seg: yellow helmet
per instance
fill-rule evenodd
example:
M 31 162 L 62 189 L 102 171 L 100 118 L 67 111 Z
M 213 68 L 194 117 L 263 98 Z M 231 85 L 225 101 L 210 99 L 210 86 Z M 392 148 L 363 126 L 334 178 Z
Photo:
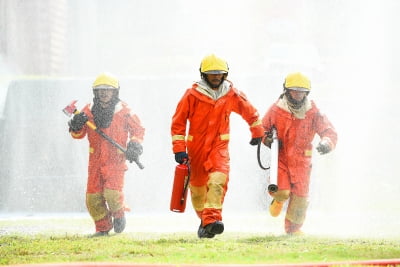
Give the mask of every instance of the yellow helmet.
M 212 54 L 203 58 L 201 62 L 200 68 L 200 72 L 206 74 L 223 74 L 228 73 L 229 68 L 226 61 L 222 59 L 217 57 L 213 54 Z
M 111 74 L 109 73 L 103 73 L 98 76 L 97 77 L 92 85 L 93 89 L 119 89 L 119 83 L 118 79 Z
M 284 84 L 284 88 L 287 89 L 295 90 L 300 91 L 310 91 L 311 89 L 311 84 L 309 79 L 304 75 L 299 72 L 295 72 L 297 73 L 292 73 L 286 76 Z

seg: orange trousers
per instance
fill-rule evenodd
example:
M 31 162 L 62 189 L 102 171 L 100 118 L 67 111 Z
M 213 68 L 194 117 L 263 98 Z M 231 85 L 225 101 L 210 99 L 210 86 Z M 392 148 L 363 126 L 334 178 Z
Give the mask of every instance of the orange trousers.
M 86 204 L 88 211 L 95 223 L 96 228 L 96 232 L 101 231 L 108 231 L 112 229 L 112 217 L 116 218 L 120 218 L 124 216 L 124 196 L 123 191 L 125 170 L 112 170 L 105 168 L 91 168 L 88 179 L 86 197 Z

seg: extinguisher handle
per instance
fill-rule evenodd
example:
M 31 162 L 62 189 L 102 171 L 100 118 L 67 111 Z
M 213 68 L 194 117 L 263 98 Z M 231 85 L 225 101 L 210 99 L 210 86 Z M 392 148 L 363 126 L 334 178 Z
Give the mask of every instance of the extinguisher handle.
M 188 160 L 188 154 L 185 152 L 178 152 L 176 153 L 175 154 L 175 161 L 180 164 L 182 164 L 186 161 Z

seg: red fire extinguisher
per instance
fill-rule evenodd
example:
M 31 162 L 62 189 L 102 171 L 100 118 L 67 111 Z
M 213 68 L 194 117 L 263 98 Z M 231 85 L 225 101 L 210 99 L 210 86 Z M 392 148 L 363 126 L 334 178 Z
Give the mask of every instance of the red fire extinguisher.
M 176 166 L 171 198 L 170 206 L 170 210 L 174 212 L 178 212 L 182 213 L 185 211 L 186 205 L 187 196 L 188 188 L 190 177 L 190 169 L 189 162 L 185 160 L 185 162 Z

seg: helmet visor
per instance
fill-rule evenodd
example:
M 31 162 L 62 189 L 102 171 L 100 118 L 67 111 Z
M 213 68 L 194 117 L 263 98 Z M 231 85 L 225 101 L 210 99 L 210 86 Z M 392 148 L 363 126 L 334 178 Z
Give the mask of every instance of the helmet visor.
M 225 74 L 228 72 L 221 70 L 211 70 L 203 72 L 205 74 Z
M 93 90 L 107 90 L 105 89 L 112 90 L 116 90 L 119 88 L 116 88 L 110 85 L 106 85 L 100 84 L 102 85 L 98 85 L 94 87 L 93 86 Z
M 310 90 L 306 88 L 300 87 L 291 87 L 286 89 L 296 91 L 303 92 L 309 92 Z

